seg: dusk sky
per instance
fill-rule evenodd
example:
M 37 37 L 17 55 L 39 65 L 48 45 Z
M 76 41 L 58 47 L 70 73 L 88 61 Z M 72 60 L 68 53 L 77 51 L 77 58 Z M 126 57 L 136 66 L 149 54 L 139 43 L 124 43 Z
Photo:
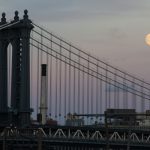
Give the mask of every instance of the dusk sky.
M 93 55 L 97 56 L 101 59 L 105 60 L 111 64 L 131 73 L 143 78 L 148 81 L 150 81 L 150 46 L 146 45 L 145 41 L 145 37 L 150 31 L 150 0 L 12 0 L 0 0 L 0 12 L 6 12 L 8 20 L 13 18 L 15 9 L 20 11 L 20 17 L 22 17 L 24 9 L 28 9 L 31 20 L 45 27 L 50 31 L 52 31 L 57 34 L 71 42 L 84 50 L 85 50 Z

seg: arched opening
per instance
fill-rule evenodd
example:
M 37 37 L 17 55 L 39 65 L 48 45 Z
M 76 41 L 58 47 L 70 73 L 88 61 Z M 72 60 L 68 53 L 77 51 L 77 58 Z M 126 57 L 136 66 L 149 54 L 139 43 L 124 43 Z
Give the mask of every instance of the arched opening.
M 11 79 L 12 73 L 12 45 L 10 42 L 7 47 L 7 88 L 8 86 L 7 91 L 7 105 L 10 109 L 11 107 L 11 81 L 12 77 Z

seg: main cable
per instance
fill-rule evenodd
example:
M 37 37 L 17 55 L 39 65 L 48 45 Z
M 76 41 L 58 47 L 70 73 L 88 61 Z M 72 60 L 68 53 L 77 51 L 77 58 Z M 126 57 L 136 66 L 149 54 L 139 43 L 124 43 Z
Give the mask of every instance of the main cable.
M 104 64 L 105 65 L 107 65 L 111 68 L 118 71 L 119 72 L 123 74 L 125 74 L 130 77 L 133 78 L 134 78 L 139 81 L 142 82 L 143 82 L 148 85 L 150 85 L 150 83 L 149 83 L 138 78 L 132 75 L 117 68 L 109 64 L 108 64 L 105 62 L 101 60 L 100 60 L 97 58 L 93 56 L 89 56 L 92 58 Z M 68 45 L 70 45 L 70 43 L 66 41 L 65 41 L 59 37 L 50 32 L 36 24 L 32 22 L 33 25 L 38 28 L 41 29 L 46 33 L 51 35 L 57 39 L 59 40 L 63 40 L 61 41 Z M 88 56 L 90 55 L 86 52 L 72 45 L 71 44 L 72 48 L 74 48 L 76 50 L 80 51 L 84 54 Z
M 113 85 L 115 84 L 111 82 L 114 81 L 113 82 L 115 81 L 113 79 L 109 78 L 110 79 L 111 83 L 102 78 L 100 79 L 103 80 L 105 82 L 109 83 L 114 86 L 118 88 L 123 90 L 123 89 L 121 86 L 117 86 L 121 84 L 117 81 L 115 82 L 119 84 L 117 85 Z M 127 90 L 129 93 L 133 93 L 138 96 L 140 97 L 144 97 L 142 95 L 136 94 L 138 93 L 136 92 L 142 93 L 136 90 L 134 90 L 136 93 L 132 92 L 133 90 L 131 87 L 126 86 Z M 142 94 L 145 94 L 144 98 L 150 100 L 149 95 L 148 95 L 144 93 Z M 93 70 L 89 68 L 89 69 L 88 70 L 92 70 L 95 74 L 96 71 Z M 102 74 L 98 74 L 100 75 L 105 78 L 107 78 Z M 68 59 L 70 58 L 65 57 L 67 56 L 62 55 L 63 57 Z M 81 66 L 83 66 L 87 69 L 88 67 L 85 66 L 81 64 Z M 78 63 L 73 60 L 70 60 L 76 63 L 77 65 Z M 86 71 L 83 71 L 88 74 L 90 74 Z M 37 47 L 34 43 L 33 46 Z M 93 76 L 96 78 L 97 78 L 94 74 Z M 47 51 L 43 50 L 41 50 L 45 52 Z M 55 57 L 53 54 L 51 55 L 54 57 Z M 66 62 L 64 60 L 61 61 Z M 78 67 L 75 68 L 80 69 Z M 68 64 L 70 63 L 65 62 Z M 98 77 L 99 79 L 101 78 L 99 77 Z M 128 91 L 131 90 L 132 90 L 132 91 Z M 57 53 L 56 51 L 55 53 Z M 58 57 L 57 59 L 59 59 Z M 71 65 L 72 67 L 72 64 Z M 148 97 L 145 97 L 146 96 Z

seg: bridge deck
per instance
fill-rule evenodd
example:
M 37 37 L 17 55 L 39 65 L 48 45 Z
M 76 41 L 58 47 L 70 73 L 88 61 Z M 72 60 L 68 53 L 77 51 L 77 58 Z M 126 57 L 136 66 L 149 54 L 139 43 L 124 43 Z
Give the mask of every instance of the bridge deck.
M 3 146 L 7 146 L 15 147 L 16 149 L 21 146 L 27 148 L 37 149 L 37 147 L 42 147 L 47 150 L 48 149 L 54 148 L 59 149 L 64 149 L 67 147 L 74 149 L 76 148 L 79 149 L 94 148 L 92 149 L 102 148 L 102 149 L 108 146 L 113 149 L 119 148 L 126 149 L 129 147 L 132 149 L 150 149 L 150 136 L 148 131 L 150 131 L 150 128 L 130 128 L 130 130 L 126 128 L 121 127 L 117 129 L 117 127 L 109 127 L 107 131 L 109 132 L 107 134 L 106 129 L 105 127 L 79 127 L 57 126 L 53 127 L 46 128 L 48 127 L 42 128 L 28 128 L 24 129 L 10 128 L 6 128 L 1 132 L 0 137 L 0 143 L 1 147 Z

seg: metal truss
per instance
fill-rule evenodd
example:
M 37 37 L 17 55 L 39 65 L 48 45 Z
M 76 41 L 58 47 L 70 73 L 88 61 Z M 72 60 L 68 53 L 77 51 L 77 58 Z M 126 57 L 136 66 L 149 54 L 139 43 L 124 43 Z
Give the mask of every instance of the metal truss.
M 16 138 L 20 137 L 29 138 L 34 137 L 35 139 L 40 137 L 41 138 L 44 140 L 48 140 L 50 139 L 57 140 L 59 139 L 72 141 L 81 140 L 84 142 L 89 142 L 94 144 L 95 142 L 100 143 L 103 141 L 103 142 L 107 140 L 111 143 L 114 142 L 125 143 L 129 142 L 131 143 L 146 144 L 150 144 L 150 133 L 145 131 L 148 131 L 148 129 L 142 130 L 140 132 L 135 130 L 136 131 L 130 131 L 129 133 L 125 131 L 121 130 L 116 132 L 114 128 L 114 131 L 109 131 L 108 137 L 106 137 L 106 133 L 100 129 L 100 130 L 77 129 L 73 129 L 71 128 L 65 129 L 59 128 L 54 130 L 53 128 L 46 129 L 46 132 L 43 128 L 29 129 L 22 129 L 6 127 L 0 134 L 0 139 L 7 138 Z

